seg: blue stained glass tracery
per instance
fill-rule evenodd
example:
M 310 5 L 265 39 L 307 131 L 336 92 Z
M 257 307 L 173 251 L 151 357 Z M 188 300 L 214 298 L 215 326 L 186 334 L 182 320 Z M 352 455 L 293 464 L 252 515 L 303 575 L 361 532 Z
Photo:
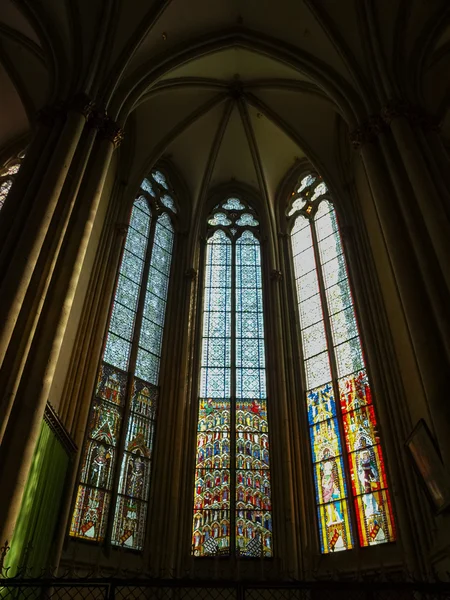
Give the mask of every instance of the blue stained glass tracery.
M 112 544 L 138 550 L 143 550 L 150 484 L 152 452 L 158 394 L 159 369 L 174 236 L 174 230 L 168 213 L 164 212 L 153 222 L 149 201 L 143 194 L 134 201 L 122 257 L 98 382 L 92 404 L 87 438 L 84 446 L 79 487 L 69 535 L 98 542 L 104 539 L 110 506 L 115 507 L 111 539 Z M 154 196 L 155 184 L 146 179 L 140 187 Z M 168 181 L 159 171 L 151 175 L 164 188 Z M 122 424 L 125 406 L 129 406 L 128 421 Z M 142 280 L 147 268 L 148 274 L 147 281 Z M 140 323 L 139 331 L 135 323 Z

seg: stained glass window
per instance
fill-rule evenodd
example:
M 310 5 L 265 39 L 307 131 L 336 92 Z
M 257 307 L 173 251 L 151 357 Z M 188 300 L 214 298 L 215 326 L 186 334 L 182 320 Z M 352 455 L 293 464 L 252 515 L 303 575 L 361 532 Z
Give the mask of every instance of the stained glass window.
M 206 248 L 203 312 L 199 407 L 195 480 L 192 548 L 194 556 L 230 555 L 233 551 L 244 557 L 272 556 L 272 523 L 265 365 L 264 331 L 260 245 L 255 228 L 258 222 L 253 210 L 241 199 L 229 198 L 216 207 L 209 219 L 209 236 Z M 234 211 L 248 211 L 243 215 Z
M 318 176 L 308 175 L 302 179 L 287 211 L 288 221 L 291 225 L 291 242 L 302 344 L 302 354 L 306 386 L 306 400 L 321 550 L 325 553 L 351 549 L 358 540 L 360 546 L 369 546 L 395 541 L 395 529 L 385 467 L 376 418 L 357 322 L 335 210 L 329 199 L 326 185 Z
M 22 152 L 14 158 L 10 160 L 2 167 L 0 167 L 0 211 L 3 206 L 7 196 L 12 186 L 14 179 L 18 172 L 20 168 L 21 162 L 25 154 L 26 153 Z
M 93 398 L 81 463 L 80 478 L 70 531 L 71 536 L 94 541 L 102 541 L 109 535 L 112 544 L 142 551 L 144 545 L 151 475 L 152 454 L 159 390 L 158 386 L 163 333 L 173 249 L 174 231 L 171 217 L 163 197 L 170 185 L 167 178 L 157 171 L 158 176 L 143 180 L 140 192 L 133 205 L 121 261 L 103 354 Z

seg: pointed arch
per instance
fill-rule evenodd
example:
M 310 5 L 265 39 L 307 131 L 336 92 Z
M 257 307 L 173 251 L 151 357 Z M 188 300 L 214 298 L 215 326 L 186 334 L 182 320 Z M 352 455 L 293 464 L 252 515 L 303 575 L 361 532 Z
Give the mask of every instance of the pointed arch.
M 175 230 L 178 207 L 169 178 L 161 170 L 155 169 L 143 181 L 133 205 L 118 275 L 102 357 L 98 373 L 82 455 L 78 487 L 70 529 L 70 536 L 97 542 L 107 539 L 114 545 L 142 551 L 144 547 L 152 466 L 152 454 L 159 394 L 159 376 L 164 334 L 164 325 L 169 288 Z
M 318 528 L 320 536 L 321 552 L 326 553 L 352 549 L 358 540 L 361 547 L 395 541 L 396 536 L 389 490 L 379 431 L 366 362 L 362 346 L 336 213 L 326 185 L 318 173 L 302 171 L 284 212 L 290 237 L 292 271 L 295 281 L 297 311 L 300 328 L 300 355 L 313 469 Z
M 272 525 L 269 444 L 267 412 L 265 349 L 259 216 L 242 195 L 223 195 L 207 217 L 207 237 L 205 258 L 201 354 L 192 536 L 192 551 L 194 556 L 229 555 L 237 554 L 249 557 L 272 557 Z

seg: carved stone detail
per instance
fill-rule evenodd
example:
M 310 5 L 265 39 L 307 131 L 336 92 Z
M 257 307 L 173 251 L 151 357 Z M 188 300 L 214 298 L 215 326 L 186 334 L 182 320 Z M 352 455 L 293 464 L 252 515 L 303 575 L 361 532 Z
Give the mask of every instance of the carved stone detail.
M 127 235 L 129 226 L 128 223 L 118 223 L 115 225 L 115 229 L 117 233 L 121 236 L 125 236 Z
M 270 279 L 273 281 L 277 282 L 277 283 L 282 281 L 283 277 L 283 275 L 281 271 L 276 269 L 273 269 L 270 274 Z
M 69 101 L 68 105 L 68 109 L 79 113 L 83 115 L 88 119 L 94 109 L 94 103 L 90 97 L 85 94 L 77 94 Z
M 99 130 L 102 128 L 104 123 L 107 118 L 107 114 L 103 111 L 95 110 L 90 114 L 88 121 L 88 125 L 92 128 Z
M 381 109 L 381 114 L 385 122 L 389 125 L 395 118 L 405 118 L 409 119 L 412 114 L 412 106 L 407 102 L 402 100 L 396 99 L 392 99 Z
M 184 274 L 185 278 L 191 281 L 195 281 L 196 280 L 198 275 L 198 271 L 194 268 L 192 267 L 188 269 L 187 269 Z
M 373 143 L 380 134 L 386 131 L 393 120 L 397 118 L 405 118 L 413 126 L 418 126 L 428 130 L 439 130 L 439 124 L 437 118 L 428 114 L 421 108 L 413 105 L 406 101 L 395 99 L 388 102 L 382 109 L 380 114 L 370 116 L 355 129 L 349 136 L 350 141 L 355 150 L 359 150 L 363 144 L 368 142 Z
M 395 99 L 388 102 L 381 112 L 382 115 L 385 122 L 389 124 L 396 118 L 406 118 L 411 125 L 433 130 L 439 130 L 439 120 L 433 115 L 428 114 L 422 107 L 416 106 L 406 101 Z
M 99 130 L 99 133 L 102 138 L 111 141 L 116 149 L 122 141 L 124 136 L 124 132 L 120 125 L 108 116 L 105 116 L 102 124 Z
M 349 137 L 353 147 L 358 150 L 362 145 L 368 142 L 373 143 L 379 134 L 385 131 L 387 128 L 386 124 L 380 115 L 371 115 L 357 128 L 352 132 L 351 132 Z

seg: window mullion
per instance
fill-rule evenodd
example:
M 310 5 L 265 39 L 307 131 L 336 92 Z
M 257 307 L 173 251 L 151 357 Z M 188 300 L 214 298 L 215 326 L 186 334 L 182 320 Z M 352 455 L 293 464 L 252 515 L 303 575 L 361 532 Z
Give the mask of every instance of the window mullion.
M 235 556 L 237 551 L 236 546 L 236 244 L 233 238 L 231 249 L 232 254 L 231 259 L 231 320 L 230 324 L 231 330 L 230 367 L 230 389 L 231 393 L 230 402 L 230 485 L 231 490 L 230 497 L 230 555 Z
M 343 427 L 343 422 L 339 398 L 338 374 L 331 327 L 331 321 L 327 303 L 326 292 L 323 274 L 316 229 L 314 218 L 310 222 L 317 276 L 324 321 L 324 325 L 327 343 L 332 379 L 333 390 L 339 434 L 341 439 L 341 450 L 343 458 L 343 465 L 346 482 L 347 492 L 347 499 L 352 529 L 353 548 L 360 548 L 355 542 L 358 538 L 357 533 L 358 529 L 353 507 L 351 481 L 351 476 L 345 439 L 345 433 Z
M 127 434 L 127 431 L 131 408 L 131 400 L 133 389 L 133 381 L 136 364 L 140 333 L 142 322 L 146 292 L 147 292 L 147 281 L 149 273 L 157 218 L 152 210 L 152 214 L 148 241 L 145 256 L 138 301 L 129 362 L 127 388 L 125 398 L 125 405 L 122 418 L 122 425 L 120 434 L 114 475 L 112 485 L 111 503 L 109 509 L 108 524 L 105 538 L 109 547 L 111 541 L 113 522 L 115 517 L 120 475 Z

